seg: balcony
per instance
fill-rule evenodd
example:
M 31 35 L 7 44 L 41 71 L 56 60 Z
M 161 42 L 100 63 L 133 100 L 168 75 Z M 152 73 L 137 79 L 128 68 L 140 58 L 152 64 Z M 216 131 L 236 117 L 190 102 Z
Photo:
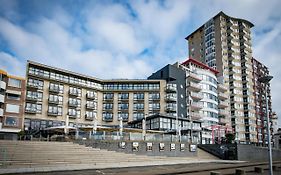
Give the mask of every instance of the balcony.
M 221 101 L 218 103 L 218 107 L 221 108 L 225 108 L 229 106 L 229 104 L 227 102 Z
M 194 120 L 202 120 L 203 116 L 198 113 L 194 112 L 191 112 L 190 115 L 191 119 Z
M 77 91 L 69 91 L 69 95 L 76 96 L 76 97 L 79 96 L 79 92 Z
M 6 87 L 6 83 L 4 81 L 0 81 L 0 89 L 4 89 L 5 91 Z
M 198 84 L 193 82 L 189 82 L 187 86 L 189 90 L 194 91 L 200 91 L 201 90 L 201 86 Z
M 222 92 L 226 92 L 228 90 L 227 86 L 226 86 L 222 84 L 218 84 L 218 90 Z
M 0 94 L 0 103 L 4 103 L 4 98 L 5 100 L 4 96 L 5 95 Z
M 86 98 L 89 99 L 96 100 L 97 98 L 97 96 L 93 94 L 86 94 Z
M 175 94 L 167 94 L 165 97 L 166 102 L 167 101 L 171 101 L 173 102 L 177 101 L 177 95 Z
M 29 101 L 37 101 L 38 100 L 37 96 L 26 96 L 26 100 Z
M 78 105 L 78 102 L 69 101 L 68 104 L 70 107 L 78 107 L 79 103 Z
M 0 116 L 3 116 L 3 110 L 4 109 L 0 108 Z
M 35 108 L 26 108 L 25 111 L 25 113 L 34 114 L 36 113 L 37 109 Z
M 89 109 L 96 110 L 96 105 L 92 104 L 86 104 L 86 109 Z
M 113 120 L 113 116 L 109 115 L 111 116 L 103 116 L 103 121 L 108 122 L 112 122 Z
M 48 112 L 48 116 L 58 116 L 60 114 L 56 111 L 48 111 L 47 114 Z
M 226 111 L 227 110 L 220 109 L 219 111 L 219 115 L 228 116 L 231 114 Z
M 89 115 L 85 114 L 85 119 L 88 120 L 93 121 L 94 117 L 93 115 Z
M 194 92 L 190 92 L 190 97 L 191 95 L 192 99 L 196 100 L 200 100 L 203 99 L 203 95 L 199 93 Z
M 202 79 L 200 76 L 195 73 L 191 72 L 190 72 L 186 74 L 186 76 L 189 80 L 193 81 L 191 80 L 198 82 L 200 82 Z
M 165 111 L 168 111 L 173 112 L 177 111 L 177 106 L 175 105 L 166 104 L 168 105 L 165 107 Z
M 218 93 L 218 96 L 220 100 L 224 100 L 228 99 L 228 95 L 224 93 Z
M 166 92 L 177 92 L 177 89 L 176 84 L 167 84 L 166 88 Z
M 59 93 L 60 91 L 59 87 L 49 87 L 49 91 L 53 93 Z
M 49 97 L 48 102 L 49 104 L 53 104 L 58 105 L 60 103 L 59 99 L 50 99 Z
M 39 85 L 34 83 L 27 83 L 27 87 L 31 89 L 38 89 L 39 87 Z
M 203 105 L 200 103 L 196 102 L 192 102 L 191 105 L 191 109 L 194 110 L 199 110 L 203 108 Z
M 78 118 L 77 114 L 75 113 L 68 113 L 69 117 L 70 118 L 74 118 L 74 119 Z

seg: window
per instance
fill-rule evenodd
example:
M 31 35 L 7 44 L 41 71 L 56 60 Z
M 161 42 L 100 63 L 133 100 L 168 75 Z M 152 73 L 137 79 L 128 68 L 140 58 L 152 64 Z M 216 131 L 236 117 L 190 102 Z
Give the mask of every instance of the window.
M 133 110 L 143 110 L 144 108 L 144 104 L 142 103 L 135 103 L 133 108 L 135 109 Z
M 127 103 L 119 103 L 118 106 L 118 110 L 128 110 L 129 106 L 129 104 Z
M 81 105 L 81 100 L 77 98 L 69 98 L 69 106 L 78 107 L 82 106 Z
M 26 112 L 37 113 L 41 113 L 42 111 L 42 105 L 40 104 L 30 103 L 26 103 L 25 110 Z
M 112 110 L 113 108 L 113 104 L 111 103 L 104 103 L 103 105 L 103 109 L 106 110 Z
M 160 98 L 160 93 L 150 93 L 149 96 L 149 100 L 159 100 Z
M 69 90 L 69 94 L 72 95 L 79 96 L 80 98 L 81 94 L 81 89 L 79 88 L 74 87 L 70 87 Z
M 87 91 L 87 98 L 96 99 L 97 97 L 97 92 L 91 91 Z
M 143 100 L 144 98 L 144 93 L 134 93 L 134 100 Z
M 80 118 L 81 112 L 80 110 L 72 109 L 68 109 L 68 115 L 74 117 Z
M 134 112 L 133 115 L 133 120 L 139 120 L 144 118 L 144 113 L 142 113 Z
M 129 114 L 127 113 L 120 113 L 119 111 L 118 115 L 118 119 L 119 121 L 121 117 L 123 121 L 128 121 Z
M 6 117 L 5 124 L 5 125 L 10 126 L 18 126 L 19 122 L 19 119 L 15 117 Z
M 12 78 L 9 78 L 8 82 L 8 86 L 19 88 L 21 88 L 21 80 L 16 79 Z
M 160 108 L 160 103 L 150 103 L 149 106 L 149 110 L 159 110 Z
M 35 79 L 29 78 L 27 84 L 27 85 L 38 88 L 39 89 L 43 89 L 43 81 Z
M 93 101 L 86 101 L 86 107 L 89 108 L 96 110 L 97 106 L 97 102 Z
M 103 121 L 113 121 L 113 114 L 112 113 L 104 112 L 103 115 Z
M 103 93 L 103 98 L 104 100 L 109 99 L 113 99 L 113 93 L 105 93 L 104 95 Z
M 49 97 L 49 102 L 58 103 L 58 104 L 62 104 L 63 100 L 63 97 L 61 96 L 50 94 Z
M 19 105 L 7 104 L 6 107 L 6 112 L 17 113 L 19 113 L 19 110 L 20 106 Z
M 14 94 L 7 94 L 7 99 L 14 100 L 20 100 L 20 95 Z
M 63 89 L 64 89 L 63 85 L 52 83 L 51 82 L 49 87 L 50 91 L 58 92 L 59 93 L 63 93 Z
M 48 112 L 49 114 L 62 115 L 62 108 L 57 106 L 49 106 L 48 108 Z
M 125 99 L 129 99 L 129 93 L 119 93 L 118 96 L 119 101 L 120 100 Z
M 43 95 L 41 92 L 33 91 L 27 91 L 27 96 L 25 97 L 29 100 L 35 100 L 42 101 Z

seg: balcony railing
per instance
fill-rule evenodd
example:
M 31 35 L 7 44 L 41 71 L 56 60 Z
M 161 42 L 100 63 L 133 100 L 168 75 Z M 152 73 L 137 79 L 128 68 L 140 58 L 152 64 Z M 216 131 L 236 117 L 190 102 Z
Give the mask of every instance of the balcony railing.
M 69 91 L 69 95 L 75 96 L 79 96 L 79 92 L 74 90 L 75 91 Z
M 34 83 L 27 83 L 27 87 L 34 89 L 38 89 L 39 87 L 39 85 Z
M 86 94 L 86 98 L 95 100 L 96 98 L 97 100 L 97 96 L 94 94 Z
M 225 85 L 221 84 L 218 84 L 218 90 L 224 92 L 228 90 L 228 89 Z
M 51 104 L 59 104 L 60 103 L 59 99 L 50 99 L 49 97 L 48 102 Z
M 113 116 L 103 116 L 103 121 L 110 122 L 114 121 L 113 120 Z
M 38 100 L 37 96 L 26 96 L 26 100 L 29 101 L 37 101 Z
M 49 87 L 49 91 L 55 93 L 59 93 L 60 91 L 59 87 Z
M 56 111 L 49 111 L 47 112 L 49 116 L 58 116 L 60 114 Z
M 189 78 L 190 79 L 198 82 L 202 80 L 202 78 L 198 75 L 192 72 L 190 72 L 186 74 L 187 78 Z
M 167 92 L 177 92 L 177 89 L 176 84 L 167 84 L 166 89 Z
M 167 106 L 165 108 L 166 111 L 177 111 L 177 106 L 175 105 L 171 105 L 167 104 Z
M 78 107 L 79 106 L 78 102 L 75 102 L 69 101 L 68 104 L 70 107 Z
M 92 104 L 86 104 L 86 108 L 89 109 L 97 110 L 96 109 L 96 105 Z
M 200 103 L 196 102 L 192 102 L 191 105 L 191 109 L 196 110 L 202 109 L 203 107 L 204 106 Z
M 191 119 L 194 120 L 200 120 L 204 117 L 198 113 L 194 112 L 191 112 L 190 115 Z
M 92 121 L 94 117 L 93 115 L 89 115 L 85 114 L 85 119 L 87 120 L 91 120 Z
M 230 115 L 226 110 L 220 109 L 219 111 L 219 115 L 229 116 Z
M 219 93 L 218 95 L 219 99 L 223 100 L 228 99 L 228 95 L 223 93 Z
M 35 108 L 26 108 L 25 111 L 27 113 L 35 114 L 37 111 L 37 109 Z
M 177 95 L 175 94 L 168 94 L 165 96 L 165 100 L 168 101 L 177 101 Z
M 191 90 L 196 91 L 200 91 L 201 90 L 201 86 L 198 84 L 193 82 L 189 82 L 187 85 L 187 87 Z
M 220 101 L 218 105 L 220 108 L 225 108 L 229 106 L 230 105 L 226 102 Z
M 199 100 L 203 98 L 203 95 L 195 92 L 190 92 L 190 94 L 192 98 L 192 99 Z

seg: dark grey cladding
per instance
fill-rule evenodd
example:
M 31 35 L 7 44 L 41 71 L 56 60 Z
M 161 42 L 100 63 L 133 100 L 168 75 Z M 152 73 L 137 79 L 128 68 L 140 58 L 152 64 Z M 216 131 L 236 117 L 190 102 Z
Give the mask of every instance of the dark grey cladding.
M 186 78 L 186 72 L 174 65 L 171 65 L 169 64 L 154 73 L 150 76 L 149 75 L 148 79 L 162 79 L 167 81 L 167 83 L 172 83 L 177 84 L 177 104 L 178 116 L 183 118 L 187 118 L 187 113 L 186 94 L 186 82 L 185 84 Z

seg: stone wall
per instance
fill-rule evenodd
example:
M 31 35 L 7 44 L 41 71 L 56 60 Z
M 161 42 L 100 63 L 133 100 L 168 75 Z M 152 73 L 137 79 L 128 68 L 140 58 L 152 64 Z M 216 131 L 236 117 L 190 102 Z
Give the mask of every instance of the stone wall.
M 182 157 L 193 157 L 197 156 L 197 148 L 194 152 L 190 150 L 190 145 L 187 143 L 183 143 L 185 148 L 181 149 L 181 144 L 179 143 L 171 143 L 175 145 L 174 149 L 170 147 L 173 147 L 170 142 L 149 142 L 137 141 L 139 142 L 131 141 L 124 141 L 125 145 L 125 147 L 123 144 L 123 147 L 120 145 L 121 141 L 105 141 L 97 140 L 99 141 L 91 140 L 79 140 L 75 142 L 81 144 L 88 146 L 89 147 L 104 149 L 112 151 L 122 152 L 130 154 L 144 155 L 153 156 L 161 156 Z M 133 145 L 134 143 L 138 143 L 138 150 L 133 150 Z M 152 149 L 148 151 L 147 144 L 148 143 L 152 143 Z M 160 143 L 164 143 L 164 149 L 160 151 Z
M 242 145 L 237 145 L 237 154 L 238 160 L 247 161 L 268 161 L 268 151 L 267 147 L 259 147 L 252 145 L 244 145 L 240 144 Z M 276 149 L 272 149 L 272 159 L 276 161 L 281 161 L 281 150 Z

